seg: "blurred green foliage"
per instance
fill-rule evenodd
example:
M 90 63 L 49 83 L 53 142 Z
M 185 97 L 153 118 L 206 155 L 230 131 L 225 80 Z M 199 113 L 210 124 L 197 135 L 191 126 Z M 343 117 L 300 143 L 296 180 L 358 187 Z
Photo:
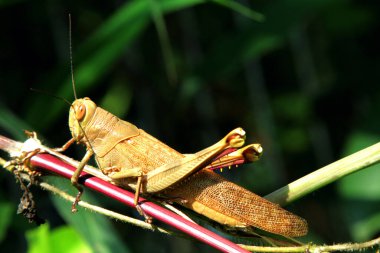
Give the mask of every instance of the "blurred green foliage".
M 72 228 L 68 226 L 61 226 L 50 231 L 48 224 L 44 224 L 34 229 L 29 230 L 26 234 L 29 246 L 28 251 L 30 253 L 46 252 L 57 253 L 88 253 L 92 252 L 90 247 L 82 240 L 79 234 Z M 66 240 L 62 240 L 63 237 Z
M 36 130 L 45 143 L 53 147 L 61 145 L 70 138 L 67 121 L 68 104 L 49 95 L 29 91 L 33 88 L 73 101 L 74 97 L 71 85 L 68 26 L 68 14 L 71 13 L 74 75 L 77 95 L 90 97 L 101 106 L 120 117 L 134 123 L 183 153 L 194 152 L 214 142 L 232 128 L 242 126 L 248 133 L 248 142 L 262 142 L 265 153 L 260 162 L 224 173 L 226 177 L 251 190 L 263 195 L 320 167 L 378 141 L 380 125 L 379 112 L 380 104 L 378 32 L 380 7 L 376 1 L 322 0 L 233 1 L 221 0 L 208 1 L 196 0 L 136 0 L 123 2 L 117 1 L 0 1 L 2 36 L 0 43 L 0 133 L 23 141 L 23 129 Z M 60 204 L 38 189 L 34 189 L 38 210 L 50 225 L 38 228 L 16 213 L 20 190 L 12 175 L 0 173 L 0 247 L 2 251 L 23 252 L 37 250 L 41 252 L 53 252 L 49 245 L 80 249 L 90 249 L 94 252 L 109 252 L 109 245 L 116 245 L 120 251 L 147 252 L 194 251 L 211 252 L 210 247 L 201 244 L 146 231 L 106 219 L 82 210 L 74 215 L 64 213 L 70 211 L 70 204 L 65 202 Z M 349 176 L 298 201 L 288 208 L 309 221 L 311 233 L 304 241 L 314 240 L 325 243 L 371 239 L 380 233 L 380 212 L 379 167 L 375 166 Z M 84 195 L 98 200 L 104 206 L 139 217 L 134 210 L 127 210 L 112 201 L 86 191 Z M 70 150 L 69 155 L 80 159 L 83 149 L 79 148 Z

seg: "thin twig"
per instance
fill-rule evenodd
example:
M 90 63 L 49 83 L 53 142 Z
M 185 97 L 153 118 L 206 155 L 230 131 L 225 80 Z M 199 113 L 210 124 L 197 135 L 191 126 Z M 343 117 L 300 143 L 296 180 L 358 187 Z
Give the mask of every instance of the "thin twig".
M 183 234 L 179 234 L 157 226 L 154 226 L 141 220 L 130 217 L 98 206 L 89 203 L 82 200 L 78 202 L 78 205 L 92 211 L 109 217 L 124 222 L 146 229 L 172 235 L 183 236 Z M 38 186 L 45 190 L 53 193 L 58 195 L 71 203 L 75 201 L 75 197 L 50 184 L 46 182 L 36 182 L 37 186 Z M 25 174 L 20 174 L 21 178 L 26 181 L 30 182 L 29 176 Z M 0 157 L 0 164 L 2 164 L 2 160 Z
M 294 247 L 272 247 L 250 246 L 238 244 L 242 247 L 250 251 L 259 252 L 280 252 L 284 253 L 303 252 L 317 253 L 324 252 L 347 251 L 354 251 L 368 249 L 366 248 L 380 247 L 380 237 L 366 242 L 360 243 L 346 243 L 331 245 L 321 245 L 323 246 L 315 245 L 306 245 Z

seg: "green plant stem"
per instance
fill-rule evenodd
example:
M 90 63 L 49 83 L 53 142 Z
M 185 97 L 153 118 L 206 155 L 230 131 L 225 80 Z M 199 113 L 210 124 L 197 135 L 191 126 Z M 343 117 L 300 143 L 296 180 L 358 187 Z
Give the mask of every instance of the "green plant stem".
M 265 197 L 268 200 L 283 206 L 296 200 L 320 188 L 345 176 L 379 162 L 380 160 L 380 142 L 348 156 L 328 165 L 305 176 L 273 192 Z

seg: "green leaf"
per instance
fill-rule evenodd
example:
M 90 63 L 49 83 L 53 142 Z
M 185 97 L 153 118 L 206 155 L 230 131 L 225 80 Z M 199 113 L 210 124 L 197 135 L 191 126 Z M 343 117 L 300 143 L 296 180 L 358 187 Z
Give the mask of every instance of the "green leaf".
M 14 205 L 8 202 L 2 201 L 0 203 L 0 242 L 3 240 L 9 226 L 12 220 L 12 216 L 15 211 Z
M 71 203 L 53 194 L 52 199 L 59 213 L 67 223 L 71 225 L 86 241 L 95 252 L 101 252 L 105 253 L 110 252 L 129 252 L 129 249 L 124 244 L 113 227 L 110 220 L 102 215 L 91 212 L 80 207 L 78 207 L 78 212 L 74 213 L 71 212 Z M 50 177 L 49 182 L 61 189 L 66 189 L 70 194 L 74 196 L 77 194 L 77 190 L 71 185 L 69 180 L 62 180 L 62 178 Z M 91 192 L 85 190 L 82 199 L 92 204 L 98 205 L 96 198 L 92 196 Z
M 50 230 L 48 224 L 44 224 L 32 230 L 29 230 L 26 234 L 28 245 L 28 253 L 42 253 L 46 252 L 53 253 L 88 253 L 93 252 L 91 249 L 74 229 L 68 226 L 62 226 L 56 229 Z
M 380 229 L 380 216 L 378 213 L 378 209 L 380 197 L 380 186 L 377 181 L 380 177 L 380 164 L 377 164 L 354 173 L 343 178 L 337 182 L 337 187 L 338 193 L 344 198 L 344 208 L 342 208 L 342 215 L 348 225 L 350 234 L 354 240 L 359 241 L 370 240 Z M 378 136 L 373 135 L 363 132 L 356 132 L 351 134 L 344 149 L 344 156 L 348 155 L 374 144 L 380 140 Z
M 280 135 L 279 139 L 282 146 L 286 147 L 288 153 L 289 152 L 300 152 L 308 147 L 308 137 L 307 132 L 304 128 L 298 127 L 287 127 L 289 128 L 285 128 L 281 129 Z
M 365 219 L 354 222 L 350 229 L 351 234 L 355 241 L 364 241 L 374 237 L 380 230 L 380 215 L 379 213 L 375 213 Z
M 174 84 L 177 82 L 177 76 L 174 59 L 173 52 L 165 23 L 163 16 L 163 13 L 157 1 L 158 0 L 150 0 L 150 6 L 152 17 L 154 21 L 158 34 L 163 54 L 164 58 L 165 66 L 169 82 L 169 83 Z
M 122 83 L 118 81 L 118 82 L 112 84 L 107 90 L 107 92 L 99 104 L 101 107 L 105 108 L 109 111 L 116 116 L 120 117 L 128 112 L 130 105 L 132 97 L 132 92 L 129 88 L 129 86 L 125 85 Z
M 221 5 L 231 9 L 242 15 L 257 21 L 262 22 L 265 20 L 265 16 L 264 15 L 253 10 L 241 4 L 236 1 L 226 0 L 213 0 L 213 2 L 214 2 Z
M 100 84 L 102 79 L 112 67 L 114 62 L 116 62 L 146 28 L 151 19 L 151 12 L 148 1 L 135 0 L 128 2 L 121 7 L 107 20 L 81 45 L 77 47 L 74 45 L 73 61 L 74 65 L 74 74 L 77 94 L 80 98 L 85 95 L 87 90 Z M 61 102 L 52 102 L 46 111 L 46 101 L 42 99 L 37 101 L 33 97 L 26 114 L 28 122 L 32 122 L 36 112 L 44 112 L 44 117 L 39 118 L 37 129 L 43 129 L 49 127 L 51 122 L 62 115 L 62 110 L 68 106 Z M 55 91 L 60 96 L 70 100 L 73 96 L 73 92 L 71 82 L 71 77 L 69 71 L 69 64 L 67 60 L 67 65 L 59 66 L 52 77 L 45 81 L 41 90 L 51 90 L 52 85 L 54 85 Z M 198 0 L 179 1 L 169 0 L 157 2 L 162 13 L 166 13 L 174 11 L 203 2 Z
M 7 108 L 0 105 L 0 116 L 1 114 L 0 121 L 0 129 L 4 129 L 6 131 L 14 138 L 21 140 L 25 139 L 25 135 L 23 132 L 23 130 L 33 129 L 31 127 L 11 111 Z
M 210 47 L 214 50 L 210 50 L 204 58 L 206 59 L 198 68 L 199 74 L 207 79 L 216 78 L 220 79 L 229 77 L 241 69 L 241 64 L 249 62 L 277 49 L 284 45 L 288 38 L 290 32 L 301 23 L 305 22 L 308 17 L 315 15 L 323 9 L 327 9 L 332 4 L 331 1 L 324 1 L 316 0 L 312 1 L 291 0 L 287 1 L 274 1 L 267 5 L 262 11 L 265 15 L 266 21 L 262 23 L 257 23 L 251 22 L 250 24 L 242 26 L 240 32 L 232 31 L 225 31 L 224 36 L 219 36 L 219 39 L 215 41 L 215 45 Z
M 380 176 L 380 164 L 377 164 L 350 175 L 342 179 L 338 183 L 338 190 L 340 194 L 344 197 L 348 199 L 373 200 L 380 200 L 380 184 L 378 183 Z M 359 150 L 376 143 L 380 137 L 367 134 L 367 133 L 358 132 L 351 135 L 346 145 L 344 153 L 346 155 L 351 154 Z
M 26 1 L 24 0 L 0 0 L 0 7 L 7 7 L 7 6 L 20 4 L 21 3 Z
M 286 120 L 295 121 L 301 123 L 309 118 L 310 118 L 312 109 L 311 108 L 311 103 L 310 99 L 305 96 L 299 93 L 284 93 L 284 94 L 276 97 L 274 101 L 274 109 L 277 116 L 281 118 Z

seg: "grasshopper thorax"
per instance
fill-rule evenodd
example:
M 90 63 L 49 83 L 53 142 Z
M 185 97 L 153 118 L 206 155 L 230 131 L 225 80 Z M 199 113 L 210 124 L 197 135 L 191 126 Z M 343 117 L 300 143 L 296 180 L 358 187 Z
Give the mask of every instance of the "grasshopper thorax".
M 71 133 L 74 139 L 78 142 L 79 142 L 83 141 L 83 137 L 85 136 L 84 130 L 85 131 L 87 125 L 90 121 L 94 114 L 96 110 L 97 106 L 90 98 L 86 97 L 81 99 L 76 99 L 72 104 L 70 108 L 69 117 L 69 125 Z

